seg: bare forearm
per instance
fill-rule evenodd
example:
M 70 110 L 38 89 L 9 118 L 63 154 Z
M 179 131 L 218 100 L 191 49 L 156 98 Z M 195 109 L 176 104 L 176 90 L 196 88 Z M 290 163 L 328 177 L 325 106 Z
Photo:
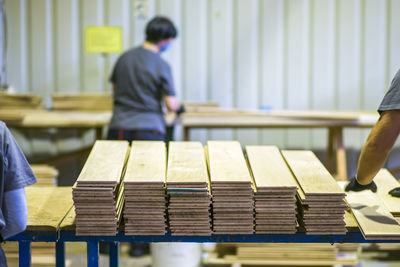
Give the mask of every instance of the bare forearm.
M 383 113 L 379 120 L 373 128 L 365 144 L 362 149 L 358 164 L 357 175 L 357 179 L 360 184 L 369 184 L 382 167 L 386 160 L 400 132 L 400 111 L 389 111 Z

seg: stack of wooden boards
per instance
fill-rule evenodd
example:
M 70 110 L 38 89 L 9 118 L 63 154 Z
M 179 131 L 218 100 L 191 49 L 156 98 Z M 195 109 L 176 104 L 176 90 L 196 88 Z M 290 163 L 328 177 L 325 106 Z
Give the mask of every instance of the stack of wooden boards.
M 57 169 L 52 166 L 44 164 L 31 164 L 31 168 L 37 179 L 37 183 L 36 183 L 32 186 L 56 186 L 57 184 L 57 177 L 59 173 Z
M 125 227 L 125 235 L 164 235 L 166 232 L 166 196 L 165 191 L 166 161 L 166 150 L 165 143 L 161 141 L 133 141 L 124 179 L 125 199 L 124 215 Z
M 203 146 L 200 142 L 169 142 L 167 179 L 166 181 L 168 197 L 168 209 L 170 230 L 172 235 L 211 235 L 211 196 L 209 186 L 209 179 Z
M 236 141 L 208 141 L 207 154 L 213 200 L 213 230 L 215 234 L 253 234 L 254 230 L 254 219 L 253 186 L 251 177 L 240 143 Z
M 81 94 L 52 94 L 52 105 L 54 110 L 65 110 L 74 111 L 78 110 L 83 111 L 112 111 L 112 98 L 110 94 L 104 93 L 83 93 Z
M 282 151 L 283 156 L 293 173 L 300 187 L 297 193 L 299 211 L 301 220 L 306 230 L 306 234 L 345 234 L 347 231 L 344 216 L 347 205 L 344 199 L 345 195 L 344 191 L 340 188 L 335 180 L 318 159 L 312 151 Z
M 0 92 L 0 109 L 17 109 L 24 110 L 33 109 L 42 109 L 44 108 L 42 104 L 42 97 L 38 95 L 34 94 L 13 94 L 5 92 Z
M 400 198 L 393 197 L 388 194 L 388 191 L 400 185 L 392 175 L 387 170 L 381 169 L 374 179 L 378 189 L 377 193 L 373 193 L 369 190 L 360 192 L 348 192 L 347 195 L 346 200 L 349 205 L 363 235 L 366 240 L 400 240 L 400 227 L 399 223 L 394 216 L 399 215 L 400 213 Z M 340 183 L 343 188 L 346 183 Z
M 302 244 L 288 243 L 284 244 L 264 243 L 232 243 L 230 244 L 218 244 L 209 257 L 205 258 L 203 263 L 215 265 L 216 264 L 238 264 L 264 266 L 325 266 L 348 265 L 357 265 L 360 248 L 360 244 L 306 244 Z
M 126 141 L 96 141 L 94 146 L 73 188 L 73 197 L 76 215 L 76 235 L 116 235 L 124 202 L 123 185 L 120 178 L 124 176 L 126 161 L 129 155 L 129 143 Z
M 255 233 L 260 234 L 273 234 L 281 233 L 290 234 L 296 232 L 296 200 L 295 196 L 298 188 L 295 180 L 284 160 L 278 148 L 274 146 L 246 146 L 246 151 L 247 157 L 252 174 L 253 182 L 255 186 Z

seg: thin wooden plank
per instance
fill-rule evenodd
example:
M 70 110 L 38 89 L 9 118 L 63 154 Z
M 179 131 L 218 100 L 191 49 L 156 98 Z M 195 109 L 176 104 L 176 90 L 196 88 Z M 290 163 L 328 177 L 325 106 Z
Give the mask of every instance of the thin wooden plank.
M 112 141 L 98 140 L 94 145 L 86 162 L 77 180 L 77 183 L 103 183 L 101 182 L 109 183 L 113 183 L 118 184 L 120 181 L 124 166 L 129 154 L 129 143 L 126 141 Z
M 291 172 L 283 158 L 279 150 L 276 146 L 246 146 L 246 152 L 248 160 L 255 183 L 257 189 L 264 187 L 290 187 L 297 188 L 297 184 Z
M 157 182 L 164 183 L 166 178 L 166 147 L 164 142 L 160 141 L 133 141 L 132 143 L 130 155 L 129 160 L 127 164 L 127 169 L 124 178 L 124 183 L 137 182 L 144 182 L 148 183 Z
M 203 146 L 200 142 L 170 142 L 169 145 L 168 159 L 167 180 L 167 185 L 170 183 L 178 183 L 182 184 L 187 183 L 204 183 L 209 184 L 209 181 Z
M 292 171 L 302 190 L 306 196 L 309 194 L 325 194 L 329 195 L 334 194 L 344 194 L 344 192 L 338 185 L 333 177 L 318 159 L 312 151 L 295 151 L 283 150 L 282 154 Z
M 56 187 L 26 187 L 26 194 L 28 206 L 28 215 L 27 230 L 36 231 L 36 230 L 45 231 L 56 231 L 65 216 L 72 207 L 73 206 L 72 193 L 71 187 Z
M 387 193 L 394 188 L 399 187 L 400 187 L 400 183 L 396 180 L 396 178 L 391 175 L 389 171 L 385 169 L 381 169 L 375 177 L 374 180 L 377 186 L 377 193 L 382 201 L 389 211 L 393 214 L 400 214 L 400 198 L 397 198 L 392 196 Z
M 400 225 L 383 203 L 377 194 L 376 194 L 368 190 L 367 191 L 355 192 L 348 192 L 346 199 L 350 206 L 353 214 L 366 240 L 379 238 L 386 239 L 400 239 Z
M 229 182 L 252 183 L 252 181 L 242 150 L 240 143 L 236 141 L 208 141 L 208 152 L 209 166 L 210 176 L 211 182 Z

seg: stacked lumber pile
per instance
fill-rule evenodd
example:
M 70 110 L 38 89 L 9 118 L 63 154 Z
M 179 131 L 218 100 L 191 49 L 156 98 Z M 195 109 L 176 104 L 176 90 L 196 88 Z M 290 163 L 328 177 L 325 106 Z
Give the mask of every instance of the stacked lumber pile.
M 295 180 L 284 160 L 278 148 L 274 146 L 246 146 L 246 152 L 255 188 L 255 233 L 260 234 L 274 233 L 291 234 L 296 233 L 296 200 L 295 196 L 298 188 Z
M 133 141 L 124 179 L 125 199 L 124 215 L 125 227 L 125 235 L 164 235 L 166 232 L 166 200 L 165 187 L 166 165 L 166 150 L 165 143 L 161 141 Z
M 233 141 L 208 141 L 208 161 L 213 199 L 213 230 L 215 234 L 252 234 L 254 231 L 254 214 L 253 191 L 253 186 L 251 176 L 239 142 Z
M 347 244 L 343 245 L 339 244 L 302 244 L 288 243 L 284 244 L 264 243 L 236 243 L 232 244 L 218 244 L 215 252 L 205 259 L 203 263 L 212 264 L 236 264 L 264 266 L 324 266 L 347 265 L 356 265 L 358 261 L 358 257 L 360 250 L 360 244 Z
M 282 151 L 284 158 L 291 169 L 300 187 L 297 194 L 300 217 L 307 234 L 345 234 L 347 231 L 344 216 L 347 205 L 344 199 L 346 195 L 334 179 L 318 159 L 312 151 Z
M 209 187 L 209 178 L 205 159 L 204 150 L 200 142 L 170 142 L 168 154 L 168 167 L 166 184 L 168 197 L 168 209 L 170 230 L 172 235 L 211 235 L 211 198 Z
M 5 92 L 0 92 L 0 109 L 26 109 L 24 110 L 31 109 L 42 109 L 44 108 L 42 104 L 42 97 L 38 95 L 34 94 L 13 94 Z
M 75 110 L 84 111 L 112 111 L 112 98 L 110 94 L 104 93 L 84 93 L 82 94 L 52 94 L 52 105 L 54 110 L 60 110 L 77 111 Z
M 57 169 L 52 166 L 44 164 L 31 164 L 31 168 L 37 179 L 37 183 L 36 183 L 32 186 L 56 186 L 57 184 L 57 178 L 59 173 Z
M 121 180 L 123 176 L 125 163 L 129 154 L 129 143 L 126 141 L 96 141 L 96 142 L 73 188 L 73 197 L 76 215 L 76 235 L 116 235 L 124 202 L 123 187 Z
M 55 266 L 55 243 L 51 242 L 31 242 L 31 265 L 34 267 L 42 267 Z M 19 267 L 19 247 L 18 242 L 9 241 L 2 244 L 2 247 L 6 255 L 8 267 Z

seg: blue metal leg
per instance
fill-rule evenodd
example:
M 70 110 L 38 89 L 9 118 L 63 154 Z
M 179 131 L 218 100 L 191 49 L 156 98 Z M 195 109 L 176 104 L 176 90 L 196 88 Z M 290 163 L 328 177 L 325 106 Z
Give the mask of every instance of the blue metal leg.
M 99 267 L 99 242 L 97 241 L 87 241 L 87 266 L 90 267 Z
M 19 241 L 19 266 L 22 267 L 30 267 L 31 257 L 31 242 L 29 241 Z
M 109 266 L 112 267 L 118 267 L 119 265 L 119 242 L 109 242 Z
M 57 241 L 59 242 L 56 242 L 56 267 L 65 267 L 65 243 L 61 241 Z

